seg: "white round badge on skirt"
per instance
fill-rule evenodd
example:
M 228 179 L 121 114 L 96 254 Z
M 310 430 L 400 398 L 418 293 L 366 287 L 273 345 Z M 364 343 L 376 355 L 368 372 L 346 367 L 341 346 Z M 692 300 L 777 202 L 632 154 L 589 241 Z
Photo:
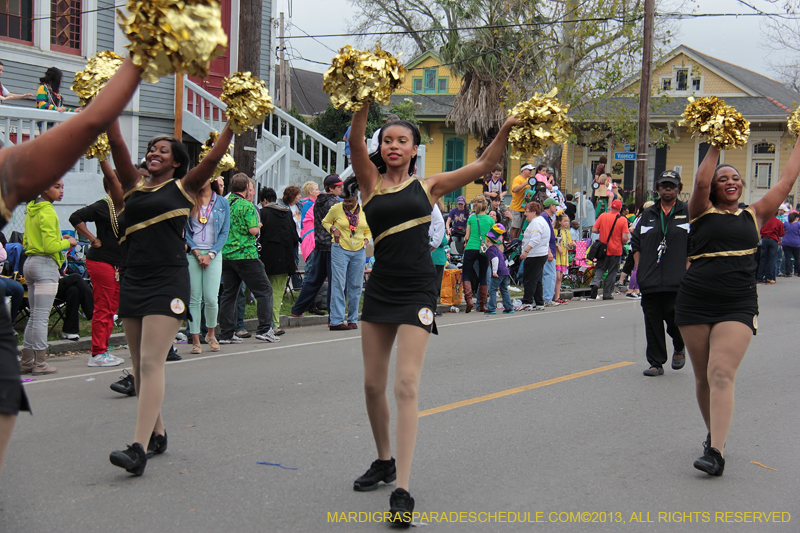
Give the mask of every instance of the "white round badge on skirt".
M 176 298 L 171 301 L 170 306 L 171 311 L 176 314 L 180 315 L 180 314 L 184 313 L 185 309 L 185 304 L 180 298 Z
M 418 313 L 418 317 L 420 321 L 423 325 L 428 326 L 432 324 L 434 320 L 434 316 L 432 311 L 428 308 L 421 308 Z

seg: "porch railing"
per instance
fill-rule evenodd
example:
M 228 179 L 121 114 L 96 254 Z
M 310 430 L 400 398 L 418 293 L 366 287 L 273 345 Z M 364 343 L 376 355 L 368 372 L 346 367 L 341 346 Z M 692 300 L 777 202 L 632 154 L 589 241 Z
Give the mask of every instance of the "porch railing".
M 303 160 L 319 173 L 326 174 L 345 170 L 344 143 L 331 141 L 307 125 L 293 117 L 281 109 L 276 107 L 273 114 L 268 117 L 261 129 L 261 139 L 270 142 L 275 151 L 285 147 L 283 137 L 288 137 L 290 154 L 294 159 Z M 184 114 L 184 130 L 198 140 L 204 140 L 211 131 L 221 131 L 227 120 L 225 114 L 226 104 L 195 83 L 185 77 L 184 82 L 183 108 Z M 283 165 L 280 169 L 288 171 L 288 165 Z M 264 165 L 257 165 L 260 169 Z

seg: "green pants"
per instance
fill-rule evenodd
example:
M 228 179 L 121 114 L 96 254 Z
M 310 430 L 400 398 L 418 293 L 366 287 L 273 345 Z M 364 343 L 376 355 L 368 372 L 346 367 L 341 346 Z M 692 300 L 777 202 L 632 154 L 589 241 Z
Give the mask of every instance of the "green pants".
M 271 285 L 273 290 L 273 316 L 274 328 L 279 329 L 280 327 L 280 323 L 279 319 L 282 302 L 289 274 L 280 274 L 278 275 L 272 275 L 268 276 Z

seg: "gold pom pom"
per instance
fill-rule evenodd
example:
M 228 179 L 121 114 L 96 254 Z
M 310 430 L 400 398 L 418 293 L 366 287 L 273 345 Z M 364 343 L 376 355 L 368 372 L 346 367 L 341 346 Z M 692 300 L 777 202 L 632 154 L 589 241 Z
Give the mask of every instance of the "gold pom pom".
M 403 84 L 407 71 L 398 59 L 381 49 L 379 42 L 373 52 L 357 50 L 348 45 L 341 49 L 338 55 L 333 58 L 332 65 L 324 75 L 323 82 L 323 91 L 330 95 L 330 99 L 334 107 L 356 112 L 364 105 L 369 105 L 373 102 L 389 105 L 391 94 Z
M 75 81 L 71 88 L 79 96 L 81 105 L 84 106 L 90 102 L 105 85 L 121 65 L 123 61 L 122 57 L 110 51 L 101 51 L 89 59 L 84 70 L 76 72 L 74 78 Z
M 557 89 L 555 88 L 545 95 L 537 93 L 528 101 L 519 103 L 507 112 L 509 116 L 514 115 L 521 121 L 521 125 L 512 127 L 508 140 L 511 144 L 511 158 L 518 159 L 524 156 L 528 158 L 543 154 L 545 149 L 554 144 L 563 144 L 568 139 L 571 129 L 567 115 L 568 107 L 556 100 Z
M 111 151 L 108 137 L 106 133 L 102 133 L 97 139 L 89 148 L 85 154 L 86 159 L 90 159 L 97 158 L 101 162 L 106 160 Z
M 787 118 L 788 129 L 791 134 L 796 138 L 800 135 L 800 104 L 794 110 Z
M 126 47 L 130 50 L 134 64 L 143 68 L 142 79 L 155 84 L 160 77 L 172 73 L 184 73 L 202 78 L 208 75 L 209 64 L 228 44 L 227 37 L 221 25 L 221 9 L 218 0 L 129 0 L 127 7 L 130 14 L 126 16 L 118 9 L 119 25 L 131 42 Z
M 269 95 L 265 82 L 248 72 L 236 72 L 223 80 L 221 100 L 227 104 L 226 114 L 229 120 L 231 130 L 236 134 L 240 134 L 264 122 L 265 118 L 275 110 Z
M 723 150 L 742 147 L 746 145 L 749 134 L 749 122 L 733 107 L 714 96 L 694 99 L 692 96 L 688 98 L 689 104 L 682 115 L 683 119 L 678 124 L 687 127 L 692 136 L 699 135 L 704 136 L 709 143 Z
M 222 173 L 235 168 L 235 163 L 231 153 L 230 147 L 218 164 L 212 176 L 212 180 L 222 175 Z M 204 143 L 201 148 L 199 159 L 201 161 L 207 156 L 215 144 L 220 134 L 216 132 L 211 132 L 208 139 Z

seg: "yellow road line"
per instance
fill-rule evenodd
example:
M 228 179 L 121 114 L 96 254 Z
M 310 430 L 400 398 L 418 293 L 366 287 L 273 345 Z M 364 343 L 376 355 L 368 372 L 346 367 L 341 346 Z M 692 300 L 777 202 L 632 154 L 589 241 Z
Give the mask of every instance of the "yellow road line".
M 571 374 L 539 382 L 494 393 L 463 401 L 457 402 L 426 410 L 419 412 L 419 417 L 422 417 L 447 411 L 466 406 L 511 395 L 530 390 L 586 376 L 631 365 L 636 363 L 632 362 L 623 362 Z

